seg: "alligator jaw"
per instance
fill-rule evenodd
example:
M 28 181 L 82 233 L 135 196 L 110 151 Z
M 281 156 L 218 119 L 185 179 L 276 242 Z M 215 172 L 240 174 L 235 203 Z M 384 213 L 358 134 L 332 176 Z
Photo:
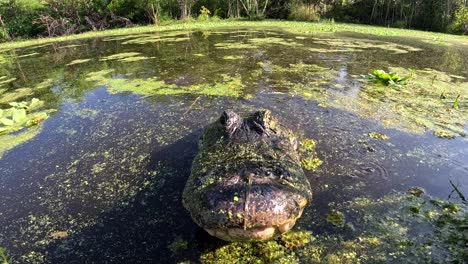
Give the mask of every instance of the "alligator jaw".
M 277 235 L 283 234 L 293 228 L 295 224 L 297 219 L 301 216 L 304 208 L 307 203 L 306 199 L 305 202 L 301 205 L 301 209 L 297 217 L 292 218 L 276 226 L 255 227 L 249 228 L 222 228 L 204 229 L 211 235 L 226 241 L 262 241 L 267 240 Z

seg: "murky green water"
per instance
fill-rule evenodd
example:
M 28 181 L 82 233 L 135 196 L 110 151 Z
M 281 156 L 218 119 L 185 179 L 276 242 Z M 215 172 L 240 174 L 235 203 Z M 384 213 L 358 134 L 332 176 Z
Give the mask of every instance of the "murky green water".
M 353 34 L 295 36 L 271 29 L 225 29 L 216 31 L 171 32 L 116 37 L 47 45 L 0 52 L 0 109 L 8 109 L 11 102 L 30 101 L 35 97 L 45 102 L 35 113 L 47 113 L 47 120 L 36 120 L 40 125 L 23 128 L 19 126 L 0 136 L 0 246 L 7 248 L 16 261 L 26 263 L 81 263 L 123 261 L 169 263 L 185 261 L 197 262 L 202 254 L 207 263 L 224 244 L 197 228 L 181 205 L 181 194 L 197 149 L 196 142 L 202 128 L 217 118 L 225 108 L 244 112 L 268 108 L 301 137 L 317 140 L 317 153 L 323 163 L 317 170 L 307 172 L 314 190 L 314 198 L 295 228 L 312 232 L 321 248 L 309 248 L 294 255 L 287 255 L 282 261 L 314 262 L 314 257 L 333 263 L 411 261 L 426 257 L 438 260 L 450 256 L 445 249 L 428 248 L 421 237 L 430 229 L 419 219 L 402 211 L 404 192 L 416 185 L 426 190 L 426 200 L 436 197 L 458 203 L 462 202 L 450 181 L 463 193 L 468 194 L 468 143 L 466 138 L 468 115 L 468 50 L 463 46 L 434 44 L 412 39 L 375 37 Z M 383 87 L 375 85 L 362 77 L 376 69 L 394 71 L 403 76 L 414 75 L 409 84 L 402 87 Z M 346 225 L 335 226 L 325 220 L 333 209 L 344 213 Z M 408 241 L 397 254 L 394 247 L 378 244 L 394 240 Z M 425 204 L 423 198 L 413 198 L 409 206 Z M 389 139 L 381 139 L 369 136 L 371 132 L 385 134 Z M 389 224 L 384 228 L 375 224 L 386 220 Z M 365 253 L 380 250 L 383 260 L 376 254 Z M 364 245 L 359 248 L 336 242 Z M 459 108 L 453 107 L 459 94 Z

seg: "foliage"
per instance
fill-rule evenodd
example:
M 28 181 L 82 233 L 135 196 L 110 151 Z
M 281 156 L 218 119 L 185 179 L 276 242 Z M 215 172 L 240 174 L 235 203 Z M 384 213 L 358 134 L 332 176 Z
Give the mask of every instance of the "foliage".
M 401 77 L 396 73 L 388 72 L 390 73 L 388 73 L 383 70 L 376 70 L 372 73 L 367 76 L 368 79 L 380 84 L 387 85 L 385 86 L 392 85 L 404 85 L 408 83 L 406 82 L 412 78 L 412 76 L 411 75 L 406 77 Z
M 452 23 L 448 26 L 447 31 L 453 33 L 458 33 L 467 34 L 468 32 L 468 6 L 466 6 L 460 5 L 456 11 L 454 15 L 454 18 Z
M 14 102 L 10 103 L 11 108 L 4 110 L 0 109 L 0 134 L 4 134 L 9 133 L 20 130 L 26 127 L 37 125 L 43 120 L 48 118 L 47 112 L 36 112 L 34 111 L 43 106 L 44 102 L 36 98 L 32 98 L 31 102 Z
M 204 6 L 202 6 L 200 10 L 200 13 L 198 17 L 197 16 L 197 21 L 201 22 L 208 21 L 210 18 L 211 13 L 209 9 L 208 9 Z
M 320 15 L 315 9 L 313 5 L 309 5 L 297 3 L 292 3 L 294 4 L 291 4 L 289 16 L 288 18 L 292 20 L 303 21 L 310 21 L 315 22 L 320 21 Z
M 299 153 L 301 157 L 301 165 L 304 169 L 314 171 L 319 167 L 322 165 L 323 161 L 318 158 L 317 155 L 315 148 L 316 146 L 316 142 L 315 140 L 306 138 L 299 143 Z
M 0 264 L 8 264 L 12 262 L 12 258 L 7 256 L 6 249 L 1 247 L 0 248 Z

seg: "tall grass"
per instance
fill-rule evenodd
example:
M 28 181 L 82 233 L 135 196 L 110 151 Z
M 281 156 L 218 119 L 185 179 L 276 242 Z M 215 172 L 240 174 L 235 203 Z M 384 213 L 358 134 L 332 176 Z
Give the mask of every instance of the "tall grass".
M 291 5 L 290 10 L 289 19 L 299 21 L 307 21 L 316 22 L 320 21 L 320 15 L 316 10 L 314 6 L 309 4 L 296 3 Z

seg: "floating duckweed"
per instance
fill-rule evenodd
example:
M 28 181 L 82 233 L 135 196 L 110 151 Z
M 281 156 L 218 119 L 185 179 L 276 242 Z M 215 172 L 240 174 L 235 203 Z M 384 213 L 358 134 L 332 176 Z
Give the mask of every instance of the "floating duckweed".
M 215 48 L 220 49 L 252 49 L 259 48 L 255 45 L 244 43 L 235 43 L 225 42 L 223 43 L 218 43 L 214 44 Z
M 188 247 L 188 241 L 184 240 L 180 238 L 178 238 L 172 243 L 168 246 L 172 253 L 176 254 L 180 252 L 181 251 L 186 250 Z
M 86 44 L 69 44 L 71 45 L 60 46 L 59 48 L 63 49 L 70 48 L 74 48 L 83 46 Z
M 107 86 L 108 90 L 112 93 L 131 92 L 142 95 L 193 94 L 197 94 L 211 96 L 220 96 L 239 97 L 243 92 L 244 85 L 242 82 L 240 77 L 234 77 L 224 74 L 220 75 L 221 79 L 213 84 L 206 83 L 189 86 L 179 86 L 172 84 L 168 84 L 161 80 L 155 78 L 143 79 L 135 79 L 119 78 L 105 77 L 110 73 L 115 71 L 112 69 L 89 73 L 85 80 L 93 82 L 101 86 Z
M 339 211 L 333 210 L 327 216 L 327 221 L 336 226 L 343 226 L 345 222 L 344 218 L 344 214 L 343 213 Z
M 99 60 L 102 61 L 115 60 L 123 62 L 136 61 L 144 59 L 146 59 L 146 57 L 141 56 L 137 56 L 141 54 L 142 53 L 134 52 L 127 52 L 123 53 L 120 53 L 104 57 Z
M 433 132 L 433 135 L 440 138 L 451 139 L 455 138 L 457 135 L 454 133 L 450 131 L 438 130 Z
M 414 188 L 410 188 L 408 191 L 408 193 L 417 197 L 420 197 L 423 193 L 424 195 L 424 190 L 420 188 L 416 187 L 412 187 Z
M 353 52 L 360 52 L 365 51 L 360 49 L 354 48 L 333 48 L 309 48 L 306 50 L 316 53 L 334 53 Z
M 6 84 L 10 83 L 16 80 L 16 78 L 5 79 L 7 78 L 6 76 L 2 76 L 1 78 L 0 76 L 0 86 Z
M 314 38 L 314 43 L 324 45 L 328 47 L 337 47 L 341 50 L 355 50 L 357 51 L 369 49 L 380 49 L 387 52 L 392 52 L 395 54 L 404 54 L 417 51 L 422 51 L 422 49 L 406 45 L 399 44 L 375 40 L 366 40 L 350 38 L 331 39 L 323 38 Z
M 91 61 L 91 59 L 76 59 L 78 60 L 73 60 L 73 61 L 65 65 L 69 66 L 79 64 L 85 63 Z
M 304 169 L 313 171 L 315 170 L 322 165 L 323 161 L 318 158 L 312 158 L 308 157 L 310 158 L 305 158 L 301 160 L 301 165 Z
M 188 37 L 182 37 L 178 38 L 170 37 L 165 37 L 165 38 L 158 36 L 144 36 L 144 37 L 132 39 L 124 42 L 121 44 L 137 44 L 141 45 L 158 42 L 184 42 L 190 40 L 190 38 Z
M 301 165 L 304 169 L 314 171 L 320 166 L 322 165 L 323 161 L 318 158 L 317 155 L 315 148 L 316 144 L 316 140 L 306 138 L 301 141 L 299 145 L 299 153 L 301 157 Z
M 223 59 L 228 60 L 236 60 L 243 59 L 243 56 L 230 55 L 228 56 L 224 56 Z
M 32 57 L 33 56 L 39 55 L 39 53 L 35 52 L 33 53 L 31 53 L 18 56 L 18 58 Z
M 253 43 L 255 45 L 279 45 L 295 47 L 303 46 L 303 44 L 301 44 L 289 39 L 286 39 L 274 37 L 269 37 L 265 38 L 253 38 L 249 39 L 249 42 Z
M 33 89 L 29 88 L 18 88 L 13 91 L 4 93 L 0 98 L 0 104 L 7 104 L 9 103 L 25 97 L 29 96 L 33 94 Z
M 374 139 L 387 140 L 389 139 L 389 136 L 386 135 L 381 133 L 375 132 L 370 132 L 369 131 L 368 136 Z
M 315 150 L 316 142 L 315 140 L 306 138 L 300 142 L 300 151 L 305 152 L 309 151 L 313 151 Z
M 273 240 L 262 242 L 249 242 L 245 243 L 239 242 L 230 243 L 216 249 L 202 253 L 200 260 L 203 263 L 209 264 L 220 263 L 258 263 L 262 264 L 273 263 L 300 263 L 295 251 L 315 240 L 309 232 L 299 231 L 293 232 L 291 231 Z

